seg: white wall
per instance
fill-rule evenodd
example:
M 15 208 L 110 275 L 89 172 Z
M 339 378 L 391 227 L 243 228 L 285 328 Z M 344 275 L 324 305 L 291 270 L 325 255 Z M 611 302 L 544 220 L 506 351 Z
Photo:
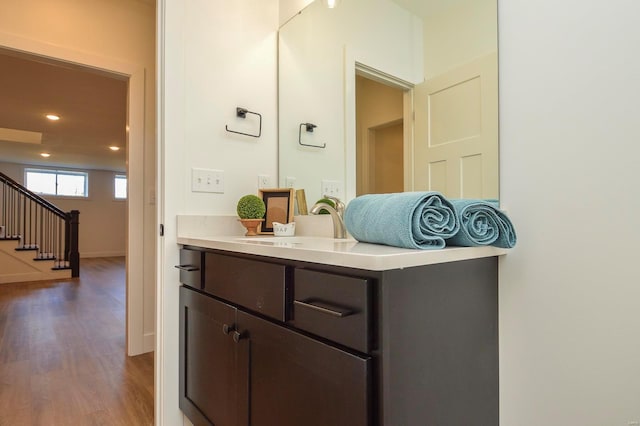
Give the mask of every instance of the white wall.
M 136 314 L 139 318 L 128 317 L 128 329 L 137 328 L 129 336 L 128 347 L 131 354 L 150 350 L 153 346 L 155 323 L 155 239 L 157 231 L 155 219 L 155 71 L 155 10 L 153 2 L 145 0 L 58 0 L 54 2 L 40 0 L 0 1 L 0 46 L 121 72 L 132 76 L 130 80 L 131 102 L 129 111 L 130 125 L 128 153 L 128 170 L 131 211 L 128 233 L 129 244 L 128 295 L 130 306 L 144 306 L 133 313 L 131 309 L 128 314 Z M 133 335 L 142 337 L 131 340 Z
M 117 172 L 100 170 L 80 170 L 88 173 L 88 198 L 80 198 L 47 196 L 43 197 L 64 211 L 80 210 L 79 251 L 81 257 L 91 257 L 124 256 L 126 247 L 126 201 L 114 199 L 114 178 Z M 24 185 L 24 168 L 32 167 L 20 164 L 8 163 L 0 163 L 0 170 L 20 184 Z M 46 169 L 46 167 L 34 166 L 39 169 Z
M 640 207 L 635 186 L 640 148 L 636 143 L 640 63 L 634 52 L 640 41 L 635 22 L 640 6 L 636 0 L 613 0 L 607 4 L 593 0 L 539 1 L 512 0 L 499 3 L 500 61 L 501 200 L 516 224 L 519 238 L 518 246 L 500 262 L 501 424 L 510 426 L 545 425 L 627 425 L 628 420 L 640 420 L 640 317 L 636 306 L 640 296 L 640 273 L 635 265 L 640 228 Z M 201 150 L 203 159 L 197 163 L 244 171 L 265 168 L 275 174 L 275 138 L 266 142 L 272 151 L 263 159 L 257 155 L 244 157 L 243 143 L 226 135 L 211 136 L 227 119 L 214 114 L 252 89 L 252 99 L 273 102 L 275 58 L 270 41 L 277 22 L 277 10 L 258 16 L 250 11 L 257 3 L 270 7 L 276 3 L 259 0 L 233 2 L 190 2 L 187 9 L 180 0 L 166 0 L 162 15 L 165 37 L 161 42 L 161 88 L 164 93 L 160 131 L 164 140 L 164 212 L 167 233 L 160 251 L 166 264 L 159 296 L 162 309 L 158 359 L 160 396 L 156 407 L 166 425 L 180 424 L 180 414 L 177 407 L 178 355 L 177 274 L 172 266 L 177 258 L 175 219 L 177 213 L 230 213 L 234 198 L 255 188 L 248 182 L 227 195 L 195 195 L 188 192 L 189 169 L 195 162 L 194 151 Z M 262 45 L 256 55 L 266 54 L 246 79 L 242 57 L 224 55 L 230 50 L 242 50 L 241 43 Z M 212 50 L 204 51 L 203 68 L 196 66 L 197 47 L 211 42 Z M 221 92 L 213 98 L 193 96 L 197 90 Z M 253 28 L 244 39 L 240 24 Z M 275 126 L 275 107 L 264 109 L 270 114 Z M 186 110 L 209 124 L 195 122 Z M 216 46 L 222 38 L 228 47 Z
M 496 51 L 497 47 L 497 0 L 468 0 L 433 16 L 424 19 L 424 42 L 425 78 L 430 79 L 472 60 Z
M 286 177 L 295 177 L 295 187 L 304 189 L 310 205 L 321 198 L 321 183 L 323 179 L 341 182 L 341 198 L 348 200 L 355 197 L 356 181 L 353 167 L 346 168 L 346 164 L 355 164 L 355 63 L 357 62 L 405 81 L 416 83 L 423 82 L 422 35 L 422 21 L 393 2 L 386 0 L 351 0 L 343 2 L 336 9 L 328 9 L 321 0 L 313 3 L 280 29 L 279 58 L 280 86 L 279 85 L 280 143 L 279 162 L 280 186 L 286 186 Z M 325 148 L 310 148 L 299 145 L 300 123 L 310 122 L 318 126 L 312 134 L 302 131 L 302 143 L 313 145 L 327 144 Z
M 283 25 L 305 7 L 314 0 L 279 0 L 279 25 Z
M 258 174 L 270 175 L 275 186 L 277 175 L 277 96 L 276 49 L 278 18 L 278 0 L 237 0 L 232 2 L 219 0 L 164 0 L 159 3 L 160 14 L 159 67 L 160 119 L 159 123 L 161 182 L 161 204 L 160 219 L 165 225 L 165 234 L 158 255 L 163 269 L 159 270 L 158 302 L 162 309 L 158 318 L 159 334 L 157 342 L 156 381 L 159 391 L 156 398 L 156 417 L 162 424 L 177 425 L 183 420 L 178 406 L 178 300 L 179 276 L 174 266 L 178 260 L 178 247 L 176 243 L 176 218 L 177 214 L 234 215 L 237 201 L 244 194 L 257 193 Z M 191 193 L 191 167 L 198 167 L 224 170 L 224 194 Z M 234 129 L 244 125 L 247 131 L 255 131 L 254 124 L 242 122 L 234 116 L 237 105 L 263 114 L 262 136 L 257 139 L 225 132 L 225 124 Z
M 638 262 L 640 234 L 640 191 L 637 184 L 640 167 L 639 121 L 640 113 L 640 58 L 637 53 L 640 42 L 640 2 L 633 0 L 499 1 L 501 203 L 507 208 L 518 230 L 518 246 L 502 260 L 500 268 L 500 358 L 501 424 L 509 426 L 570 425 L 625 425 L 640 420 L 640 273 Z

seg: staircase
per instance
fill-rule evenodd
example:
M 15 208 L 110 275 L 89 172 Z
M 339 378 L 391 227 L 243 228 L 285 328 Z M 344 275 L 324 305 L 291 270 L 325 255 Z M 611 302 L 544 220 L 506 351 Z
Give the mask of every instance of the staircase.
M 16 182 L 0 172 L 0 283 L 32 281 L 78 277 L 79 275 L 78 228 L 79 211 L 64 212 L 54 205 Z

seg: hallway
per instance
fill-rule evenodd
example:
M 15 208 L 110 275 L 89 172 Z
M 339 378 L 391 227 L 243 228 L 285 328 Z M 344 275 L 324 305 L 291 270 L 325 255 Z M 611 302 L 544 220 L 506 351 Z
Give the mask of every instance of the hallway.
M 106 258 L 82 259 L 79 279 L 0 285 L 0 425 L 61 425 L 80 424 L 103 425 L 153 425 L 153 353 L 128 358 L 125 353 L 125 257 Z

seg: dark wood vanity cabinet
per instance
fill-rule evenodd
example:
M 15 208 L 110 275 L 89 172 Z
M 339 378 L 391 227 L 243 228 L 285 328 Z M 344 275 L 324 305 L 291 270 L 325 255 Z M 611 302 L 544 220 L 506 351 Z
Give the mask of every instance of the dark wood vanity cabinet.
M 180 290 L 180 397 L 179 406 L 195 425 L 237 425 L 238 385 L 236 374 L 238 367 L 238 347 L 233 338 L 233 329 L 236 319 L 236 308 L 184 286 Z
M 370 403 L 371 357 L 365 354 L 357 354 L 315 338 L 286 326 L 286 319 L 291 316 L 290 277 L 291 267 L 282 265 L 213 253 L 205 253 L 204 290 L 198 290 L 192 286 L 180 287 L 180 408 L 195 425 L 310 426 L 366 426 L 372 424 Z
M 204 251 L 202 288 L 183 286 L 180 291 L 180 407 L 195 425 L 241 426 L 359 426 L 494 425 L 498 425 L 497 257 L 385 271 L 372 271 L 200 249 Z
M 277 326 L 270 322 L 245 312 L 238 311 L 238 327 L 245 332 L 243 345 L 248 349 L 248 377 L 242 381 L 249 384 L 248 422 L 243 421 L 239 424 L 257 426 L 323 426 L 327 425 L 346 426 L 365 426 L 371 424 L 369 403 L 370 357 L 352 354 L 284 327 Z

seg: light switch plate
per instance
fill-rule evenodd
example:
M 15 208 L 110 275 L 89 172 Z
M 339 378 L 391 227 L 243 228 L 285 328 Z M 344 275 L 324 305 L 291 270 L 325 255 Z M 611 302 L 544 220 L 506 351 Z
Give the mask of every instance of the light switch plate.
M 224 193 L 224 172 L 221 170 L 206 169 L 196 168 L 192 168 L 192 192 Z
M 269 175 L 258 175 L 258 187 L 259 189 L 270 188 L 271 186 L 271 179 Z
M 322 180 L 321 185 L 321 196 L 327 195 L 339 198 L 343 197 L 342 196 L 341 185 L 341 181 L 327 180 Z

